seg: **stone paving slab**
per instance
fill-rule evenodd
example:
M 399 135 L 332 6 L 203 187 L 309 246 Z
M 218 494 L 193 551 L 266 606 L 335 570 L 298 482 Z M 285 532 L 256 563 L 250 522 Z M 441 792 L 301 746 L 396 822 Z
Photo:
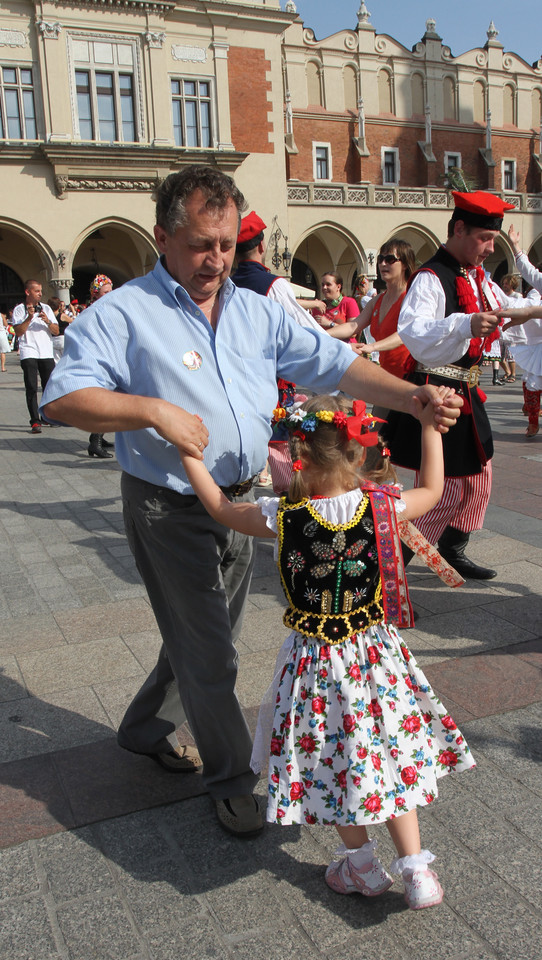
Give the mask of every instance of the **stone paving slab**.
M 37 745 L 32 738 L 25 749 L 18 743 L 4 746 L 6 760 L 12 753 L 29 755 L 26 770 L 29 783 L 40 782 L 46 772 L 57 777 L 58 789 L 70 802 L 69 822 L 51 823 L 42 791 L 22 788 L 20 795 L 29 819 L 28 836 L 43 836 L 51 824 L 51 831 L 89 824 L 98 820 L 179 800 L 205 792 L 199 776 L 171 777 L 147 759 L 120 750 L 103 720 L 108 719 L 98 710 L 86 718 L 66 709 L 58 709 L 56 717 L 51 705 L 44 705 L 47 712 L 42 721 L 42 730 L 48 729 L 48 739 Z M 428 680 L 460 727 L 477 718 L 491 717 L 527 704 L 541 705 L 542 698 L 542 639 L 523 645 L 516 645 L 480 656 L 452 659 L 428 665 L 425 669 Z M 6 805 L 0 812 L 0 847 L 11 845 L 21 833 L 20 825 L 13 831 L 11 821 L 11 805 Z M 78 738 L 82 743 L 75 749 L 51 750 L 51 735 L 56 743 L 62 742 L 62 734 L 54 730 L 59 723 L 64 725 L 66 743 Z M 255 726 L 260 696 L 259 691 L 254 703 L 245 705 L 245 714 L 252 731 Z M 12 765 L 17 776 L 19 760 L 2 766 L 13 791 L 9 771 Z M 25 721 L 23 704 L 19 723 L 12 725 L 16 735 Z M 242 681 L 239 686 L 241 698 L 247 692 Z M 0 800 L 5 787 L 0 783 Z
M 269 827 L 263 836 L 245 845 L 220 831 L 206 795 L 32 841 L 0 853 L 0 953 L 3 957 L 76 958 L 80 960 L 115 957 L 127 960 L 178 956 L 196 958 L 293 957 L 302 949 L 317 958 L 381 958 L 459 960 L 517 958 L 534 960 L 533 948 L 542 934 L 540 914 L 540 837 L 534 840 L 516 823 L 517 789 L 525 806 L 535 799 L 528 789 L 509 779 L 492 810 L 486 803 L 487 789 L 478 800 L 470 796 L 478 775 L 476 771 L 442 780 L 441 799 L 421 813 L 422 835 L 437 855 L 446 895 L 441 907 L 415 914 L 404 906 L 399 880 L 386 895 L 373 901 L 355 895 L 343 899 L 327 889 L 321 878 L 334 843 L 331 831 L 301 827 Z M 373 830 L 382 836 L 382 856 L 387 859 L 393 850 L 384 830 Z M 35 943 L 20 935 L 21 920 L 37 933 Z M 482 772 L 492 780 L 491 761 L 482 761 Z M 524 710 L 514 712 L 517 730 L 522 727 Z M 474 724 L 464 730 L 471 741 Z M 500 773 L 509 758 L 502 756 Z

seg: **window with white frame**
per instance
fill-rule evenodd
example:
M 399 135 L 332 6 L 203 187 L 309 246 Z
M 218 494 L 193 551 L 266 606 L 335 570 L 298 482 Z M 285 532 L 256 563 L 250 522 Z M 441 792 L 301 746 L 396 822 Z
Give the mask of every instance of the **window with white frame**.
M 517 188 L 517 174 L 516 161 L 512 159 L 504 159 L 502 162 L 502 169 L 501 173 L 502 179 L 502 189 L 506 191 L 515 191 Z
M 399 162 L 399 150 L 396 148 L 381 147 L 381 158 L 382 178 L 383 184 L 394 185 L 398 184 L 400 175 Z
M 211 81 L 194 78 L 171 78 L 171 86 L 174 140 L 177 146 L 196 148 L 207 148 L 212 146 L 213 142 L 212 119 L 212 90 Z
M 444 155 L 444 171 L 446 174 L 451 170 L 455 168 L 460 170 L 462 161 L 461 158 L 461 154 L 456 152 L 450 152 L 446 151 Z
M 313 142 L 313 174 L 314 180 L 332 180 L 332 168 L 331 145 L 328 143 Z
M 31 140 L 37 139 L 37 131 L 32 67 L 5 65 L 0 67 L 0 137 L 4 139 Z
M 102 142 L 134 142 L 140 139 L 137 119 L 135 85 L 135 46 L 131 43 L 73 38 L 71 42 L 71 48 L 74 64 L 75 96 L 78 132 L 80 139 Z

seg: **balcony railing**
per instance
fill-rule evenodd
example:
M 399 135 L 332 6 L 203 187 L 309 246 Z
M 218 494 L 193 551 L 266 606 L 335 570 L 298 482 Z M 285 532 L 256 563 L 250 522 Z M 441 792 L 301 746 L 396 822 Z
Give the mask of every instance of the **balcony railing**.
M 370 184 L 335 184 L 331 183 L 321 184 L 310 182 L 289 181 L 288 186 L 288 204 L 295 205 L 349 206 L 356 207 L 445 209 L 453 206 L 453 201 L 448 191 L 437 187 L 405 188 L 398 186 L 381 187 Z M 542 212 L 542 194 L 513 193 L 505 192 L 500 195 L 520 212 Z

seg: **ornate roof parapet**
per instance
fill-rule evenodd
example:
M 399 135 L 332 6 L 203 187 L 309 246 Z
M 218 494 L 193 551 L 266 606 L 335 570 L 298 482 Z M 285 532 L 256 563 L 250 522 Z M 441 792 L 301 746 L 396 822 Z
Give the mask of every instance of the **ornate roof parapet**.
M 57 7 L 76 6 L 85 8 L 119 9 L 125 11 L 139 11 L 162 15 L 174 11 L 177 5 L 175 0 L 75 0 L 48 0 L 49 4 Z

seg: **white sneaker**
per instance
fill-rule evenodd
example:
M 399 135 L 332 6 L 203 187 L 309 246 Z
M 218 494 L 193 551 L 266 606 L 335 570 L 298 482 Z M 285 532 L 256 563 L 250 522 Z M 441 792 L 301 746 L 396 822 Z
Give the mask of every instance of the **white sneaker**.
M 402 873 L 405 890 L 405 899 L 408 905 L 412 909 L 419 909 L 439 904 L 443 898 L 443 891 L 438 879 L 437 874 L 426 866 L 425 868 L 411 871 L 406 870 Z
M 402 875 L 404 886 L 406 903 L 412 909 L 419 909 L 439 904 L 442 900 L 444 895 L 436 873 L 427 866 L 436 858 L 427 849 L 418 854 L 395 859 L 391 866 L 392 871 Z
M 379 895 L 391 887 L 393 880 L 374 853 L 377 841 L 373 840 L 365 844 L 361 848 L 349 849 L 341 845 L 333 855 L 333 859 L 326 871 L 325 878 L 327 885 L 336 892 L 342 894 L 358 893 L 370 897 Z

